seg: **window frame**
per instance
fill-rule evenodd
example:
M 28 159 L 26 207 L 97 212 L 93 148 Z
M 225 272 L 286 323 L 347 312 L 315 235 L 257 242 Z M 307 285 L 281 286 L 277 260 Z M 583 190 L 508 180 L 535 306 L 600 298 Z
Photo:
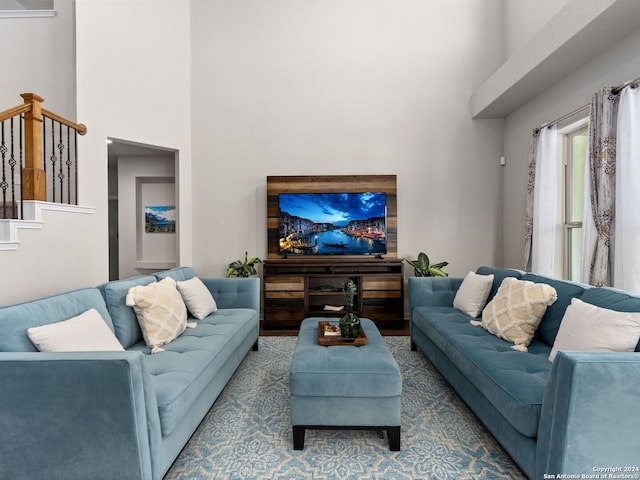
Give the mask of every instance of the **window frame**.
M 581 280 L 573 277 L 573 251 L 572 234 L 575 229 L 582 229 L 583 225 L 582 219 L 578 220 L 571 220 L 574 216 L 573 205 L 574 185 L 573 178 L 574 162 L 573 139 L 578 136 L 584 136 L 588 139 L 588 117 L 587 117 L 574 122 L 558 131 L 562 136 L 563 182 L 563 205 L 562 209 L 563 215 L 562 219 L 563 229 L 562 251 L 563 259 L 563 278 L 575 281 Z M 588 208 L 588 205 L 582 204 L 583 209 Z M 585 157 L 585 168 L 587 168 L 586 159 Z M 578 270 L 581 271 L 581 264 Z

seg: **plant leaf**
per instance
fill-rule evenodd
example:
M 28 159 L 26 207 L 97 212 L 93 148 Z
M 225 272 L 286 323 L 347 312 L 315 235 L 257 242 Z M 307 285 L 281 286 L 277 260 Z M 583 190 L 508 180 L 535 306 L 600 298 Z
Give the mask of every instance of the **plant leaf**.
M 422 270 L 428 270 L 430 262 L 429 258 L 424 252 L 420 252 L 417 260 L 419 267 Z
M 435 264 L 431 265 L 431 268 L 438 268 L 440 269 L 448 265 L 450 263 L 445 261 L 446 262 L 442 262 Z
M 414 268 L 418 268 L 418 265 L 416 261 L 405 258 L 404 259 L 408 264 Z
M 449 275 L 448 274 L 439 268 L 435 267 L 431 267 L 428 271 L 433 276 L 443 277 L 447 277 Z

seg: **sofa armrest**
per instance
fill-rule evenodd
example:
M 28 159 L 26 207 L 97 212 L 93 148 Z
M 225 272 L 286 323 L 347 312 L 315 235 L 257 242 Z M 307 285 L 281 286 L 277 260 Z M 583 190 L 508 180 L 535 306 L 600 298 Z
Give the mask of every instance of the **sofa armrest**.
M 90 352 L 66 353 L 2 352 L 0 356 L 0 438 L 0 478 L 75 479 L 98 479 L 105 478 L 150 479 L 152 475 L 145 398 L 145 373 L 139 352 Z
M 216 302 L 218 308 L 222 309 L 237 308 L 247 308 L 256 310 L 258 313 L 260 310 L 260 279 L 256 277 L 248 278 L 203 278 L 202 280 L 212 294 Z
M 415 307 L 424 306 L 453 306 L 453 300 L 464 278 L 452 277 L 409 277 L 408 281 L 409 293 L 409 305 L 411 313 Z
M 640 416 L 638 412 L 638 402 L 640 398 L 640 353 L 602 353 L 560 352 L 556 356 L 551 370 L 544 397 L 538 434 L 537 457 L 537 478 L 543 478 L 545 474 L 551 475 L 564 474 L 570 475 L 595 474 L 603 473 L 597 469 L 611 467 L 628 468 L 621 473 L 640 474 L 640 430 Z

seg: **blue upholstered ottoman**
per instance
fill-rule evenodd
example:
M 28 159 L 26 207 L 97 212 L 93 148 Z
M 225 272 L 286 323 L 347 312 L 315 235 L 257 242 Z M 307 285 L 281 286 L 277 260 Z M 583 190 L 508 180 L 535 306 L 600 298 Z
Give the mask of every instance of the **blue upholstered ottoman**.
M 387 431 L 390 450 L 399 452 L 400 448 L 402 378 L 399 368 L 374 323 L 368 319 L 360 319 L 367 338 L 367 344 L 362 346 L 321 346 L 318 342 L 318 322 L 328 319 L 318 318 L 309 318 L 302 321 L 290 369 L 291 415 L 294 449 L 303 450 L 305 429 L 367 429 Z

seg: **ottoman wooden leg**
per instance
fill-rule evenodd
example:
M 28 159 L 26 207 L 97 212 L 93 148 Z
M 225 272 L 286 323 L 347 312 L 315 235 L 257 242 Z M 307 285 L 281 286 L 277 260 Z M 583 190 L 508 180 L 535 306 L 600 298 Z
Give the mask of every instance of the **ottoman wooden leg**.
M 391 427 L 387 429 L 387 433 L 389 444 L 389 449 L 392 451 L 400 451 L 400 436 L 401 426 Z
M 293 446 L 294 450 L 302 450 L 304 447 L 305 427 L 301 426 L 293 426 Z

